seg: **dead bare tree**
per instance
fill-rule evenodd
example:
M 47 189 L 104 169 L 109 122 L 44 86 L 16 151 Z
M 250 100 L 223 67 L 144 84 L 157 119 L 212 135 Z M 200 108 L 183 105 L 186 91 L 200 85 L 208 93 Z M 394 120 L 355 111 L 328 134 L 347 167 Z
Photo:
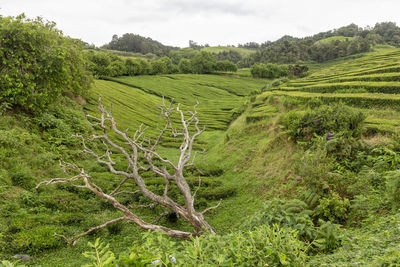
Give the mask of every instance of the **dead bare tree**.
M 157 230 L 165 232 L 168 236 L 189 240 L 191 236 L 199 236 L 205 231 L 214 233 L 214 230 L 204 218 L 204 213 L 219 206 L 210 207 L 201 212 L 195 211 L 194 204 L 197 189 L 193 194 L 183 174 L 185 168 L 193 165 L 196 155 L 193 148 L 196 138 L 205 130 L 200 128 L 195 104 L 193 111 L 184 113 L 178 104 L 175 108 L 172 103 L 167 106 L 164 101 L 159 108 L 166 121 L 165 125 L 153 142 L 145 136 L 146 127 L 141 126 L 131 138 L 127 132 L 119 129 L 112 115 L 112 105 L 109 112 L 103 105 L 100 96 L 98 105 L 100 112 L 100 117 L 85 115 L 91 126 L 100 130 L 101 134 L 95 134 L 88 138 L 78 135 L 82 142 L 84 152 L 94 157 L 99 164 L 107 166 L 110 172 L 121 177 L 117 186 L 111 192 L 106 192 L 95 183 L 95 179 L 78 166 L 60 161 L 60 165 L 66 170 L 73 170 L 79 173 L 72 178 L 56 178 L 37 184 L 36 189 L 43 185 L 62 183 L 68 183 L 75 187 L 92 191 L 95 195 L 109 202 L 117 209 L 122 212 L 123 216 L 91 228 L 85 232 L 72 237 L 55 234 L 55 236 L 61 237 L 73 247 L 77 239 L 99 229 L 120 221 L 129 221 L 134 223 L 146 230 Z M 116 197 L 121 194 L 141 194 L 153 203 L 153 207 L 159 205 L 168 209 L 187 220 L 194 228 L 194 232 L 187 232 L 169 228 L 153 223 L 146 222 L 137 215 L 132 208 L 120 203 Z M 179 148 L 179 159 L 177 164 L 159 154 L 156 149 L 165 133 L 170 131 L 173 137 L 181 138 L 182 142 Z M 163 194 L 158 194 L 150 190 L 140 172 L 150 170 L 165 182 Z M 123 155 L 128 164 L 128 169 L 124 171 L 115 168 L 115 163 L 111 157 L 112 153 L 110 147 Z M 184 198 L 184 204 L 179 204 L 168 196 L 168 191 L 172 182 L 175 184 Z M 104 146 L 105 154 L 101 156 L 88 144 L 93 141 L 101 141 Z M 123 190 L 125 184 L 130 181 L 135 183 L 138 189 L 134 191 Z M 175 128 L 172 118 L 173 113 L 178 115 L 181 127 Z M 170 166 L 168 172 L 166 165 Z

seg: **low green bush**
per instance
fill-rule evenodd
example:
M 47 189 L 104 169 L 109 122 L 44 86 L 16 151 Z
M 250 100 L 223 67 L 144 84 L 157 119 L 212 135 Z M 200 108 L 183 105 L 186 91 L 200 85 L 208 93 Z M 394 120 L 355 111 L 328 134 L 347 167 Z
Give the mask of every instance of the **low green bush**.
M 386 184 L 386 190 L 388 197 L 389 202 L 392 205 L 393 209 L 398 209 L 400 206 L 400 170 L 394 170 L 396 171 L 392 171 L 388 172 L 385 176 Z
M 13 169 L 11 175 L 11 179 L 12 185 L 17 186 L 19 186 L 25 189 L 30 189 L 33 187 L 34 183 L 34 179 L 31 173 L 26 169 Z
M 350 203 L 349 199 L 345 198 L 342 199 L 338 194 L 334 193 L 331 196 L 322 198 L 319 201 L 319 203 L 315 210 L 315 216 L 322 219 L 330 221 L 334 223 L 344 224 L 346 221 L 349 215 Z
M 54 238 L 53 234 L 56 232 L 60 233 L 60 226 L 51 226 L 45 225 L 43 226 L 38 226 L 28 230 L 24 230 L 17 233 L 13 235 L 13 239 L 10 244 L 13 251 L 17 253 L 39 253 L 45 250 L 51 249 L 58 248 L 64 245 L 64 241 L 58 238 Z
M 300 200 L 295 199 L 293 200 L 284 200 L 274 199 L 269 201 L 265 201 L 258 211 L 249 218 L 242 226 L 243 229 L 253 229 L 258 226 L 263 225 L 272 225 L 277 224 L 283 227 L 289 227 L 298 230 L 298 236 L 306 240 L 313 240 L 316 236 L 315 229 L 312 218 L 313 211 L 309 209 L 307 204 Z
M 136 244 L 129 250 L 117 257 L 103 244 L 97 241 L 97 247 L 106 248 L 102 250 L 98 248 L 96 249 L 91 243 L 89 246 L 94 248 L 95 252 L 86 252 L 85 256 L 98 252 L 99 257 L 91 257 L 93 264 L 104 264 L 99 266 L 109 266 L 104 263 L 113 262 L 119 266 L 146 266 L 151 263 L 167 266 L 216 266 L 301 266 L 306 264 L 307 256 L 305 252 L 307 248 L 303 242 L 299 241 L 296 237 L 296 230 L 281 228 L 277 225 L 272 226 L 263 226 L 257 227 L 251 231 L 240 231 L 226 235 L 210 235 L 193 238 L 191 242 L 183 241 L 173 241 L 163 233 L 157 232 L 148 232 L 143 234 L 144 242 L 140 245 Z
M 250 70 L 253 77 L 261 78 L 265 78 L 272 79 L 277 78 L 288 75 L 288 69 L 286 66 L 274 64 L 272 63 L 265 64 L 261 63 L 257 63 L 252 66 Z
M 366 116 L 364 113 L 355 110 L 343 104 L 340 103 L 332 105 L 326 105 L 320 106 L 314 109 L 309 109 L 305 111 L 292 111 L 282 118 L 281 122 L 285 129 L 285 133 L 295 140 L 298 141 L 310 141 L 315 135 L 320 136 L 326 136 L 327 140 L 332 139 L 339 133 L 354 137 L 360 137 L 363 129 L 362 126 Z
M 318 219 L 319 215 L 316 211 L 310 209 L 306 203 L 298 199 L 288 200 L 283 200 L 273 199 L 263 203 L 263 206 L 242 225 L 242 228 L 247 229 L 254 229 L 260 226 L 269 226 L 278 225 L 283 228 L 295 229 L 297 231 L 299 239 L 308 244 L 312 251 L 323 252 L 330 252 L 340 246 L 344 236 L 339 227 L 341 225 L 328 221 Z

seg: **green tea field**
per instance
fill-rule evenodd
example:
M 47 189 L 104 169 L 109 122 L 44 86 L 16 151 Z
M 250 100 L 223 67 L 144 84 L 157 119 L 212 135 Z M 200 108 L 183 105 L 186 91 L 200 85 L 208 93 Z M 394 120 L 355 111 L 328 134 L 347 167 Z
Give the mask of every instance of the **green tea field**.
M 308 77 L 291 81 L 281 86 L 274 88 L 264 93 L 264 96 L 273 95 L 281 95 L 290 96 L 299 99 L 319 99 L 327 103 L 338 101 L 363 109 L 369 114 L 366 120 L 367 125 L 371 129 L 386 131 L 398 131 L 400 115 L 398 112 L 400 108 L 400 50 L 393 50 L 388 52 L 372 53 L 361 58 L 352 60 L 317 70 Z

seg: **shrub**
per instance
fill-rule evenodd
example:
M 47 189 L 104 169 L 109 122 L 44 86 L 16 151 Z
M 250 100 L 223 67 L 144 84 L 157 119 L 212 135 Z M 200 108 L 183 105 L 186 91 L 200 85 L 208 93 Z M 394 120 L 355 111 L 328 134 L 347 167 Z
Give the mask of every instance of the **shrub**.
M 196 54 L 196 55 L 191 61 L 191 62 L 193 73 L 200 74 L 206 74 L 214 72 L 215 70 L 216 61 L 214 56 L 210 53 L 203 51 L 199 52 L 201 53 Z
M 265 226 L 258 227 L 251 231 L 241 231 L 224 236 L 212 235 L 193 238 L 191 242 L 175 242 L 165 235 L 159 232 L 148 232 L 143 235 L 144 239 L 144 243 L 140 245 L 135 244 L 131 249 L 124 253 L 116 260 L 119 266 L 146 266 L 151 263 L 166 266 L 172 266 L 175 264 L 178 266 L 262 266 L 305 265 L 307 258 L 305 252 L 307 248 L 303 242 L 299 241 L 296 237 L 296 231 L 291 229 L 285 229 L 275 225 L 271 227 Z M 99 254 L 102 262 L 110 261 L 114 260 L 114 254 L 109 250 L 107 246 L 102 245 L 105 249 Z M 98 263 L 99 258 L 91 257 L 93 261 Z M 102 257 L 108 253 L 109 257 Z
M 261 63 L 257 63 L 252 66 L 250 70 L 253 77 L 262 78 L 266 78 L 271 79 L 278 78 L 283 76 L 287 76 L 288 72 L 287 66 L 283 66 L 271 63 L 265 64 Z
M 312 216 L 311 216 L 313 212 L 308 208 L 307 204 L 300 200 L 295 199 L 293 200 L 284 200 L 275 199 L 264 202 L 257 212 L 253 215 L 243 224 L 243 228 L 253 229 L 255 227 L 262 225 L 267 225 L 271 226 L 276 224 L 282 227 L 292 228 L 298 230 L 298 235 L 305 240 L 313 240 L 316 236 L 316 230 L 313 223 Z
M 400 170 L 395 170 L 397 171 L 391 171 L 386 174 L 385 178 L 387 182 L 386 183 L 386 189 L 389 201 L 394 209 L 396 209 L 400 207 Z
M 28 111 L 35 112 L 39 112 L 45 109 L 57 100 L 63 92 L 69 91 L 82 96 L 89 88 L 91 81 L 90 75 L 85 68 L 83 53 L 83 43 L 63 36 L 61 32 L 55 28 L 55 23 L 45 21 L 40 18 L 33 20 L 28 19 L 23 15 L 15 17 L 0 17 L 0 36 L 8 36 L 0 39 L 0 53 L 3 59 L 0 63 L 0 102 L 6 101 L 11 104 L 19 106 Z
M 12 171 L 11 178 L 12 185 L 17 186 L 19 186 L 26 189 L 31 189 L 31 188 L 33 185 L 33 176 L 25 169 L 15 169 Z
M 11 245 L 13 252 L 24 253 L 39 253 L 45 250 L 52 249 L 60 247 L 64 244 L 64 241 L 58 238 L 54 238 L 53 234 L 60 231 L 59 227 L 55 226 L 38 226 L 32 229 L 27 230 L 23 230 L 13 235 L 13 239 L 10 245 Z
M 192 64 L 191 66 L 191 61 L 189 59 L 183 58 L 179 61 L 178 68 L 179 68 L 179 72 L 186 74 L 191 73 L 193 73 Z
M 309 70 L 307 66 L 301 65 L 295 64 L 297 65 L 289 65 L 288 70 L 289 77 L 290 76 L 299 77 L 303 77 L 307 76 L 307 74 L 308 70 Z
M 308 141 L 316 135 L 321 136 L 325 136 L 328 140 L 333 138 L 338 133 L 342 133 L 348 136 L 356 137 L 360 137 L 362 132 L 362 126 L 366 116 L 365 114 L 341 103 L 331 105 L 326 105 L 320 106 L 312 110 L 310 108 L 304 112 L 298 111 L 290 111 L 281 121 L 286 130 L 286 133 L 295 140 L 300 141 Z
M 215 67 L 216 71 L 220 71 L 235 72 L 237 71 L 237 65 L 232 62 L 228 60 L 225 60 L 221 61 L 217 61 Z
M 349 215 L 350 207 L 350 201 L 346 198 L 341 198 L 337 193 L 332 193 L 331 197 L 325 197 L 320 200 L 318 205 L 315 210 L 315 216 L 322 219 L 341 224 L 345 223 Z
M 30 145 L 31 144 L 39 138 L 36 135 L 32 134 L 32 135 L 25 131 L 20 129 L 14 128 L 15 129 L 7 130 L 0 130 L 0 145 L 7 148 L 18 148 L 18 149 L 26 145 Z

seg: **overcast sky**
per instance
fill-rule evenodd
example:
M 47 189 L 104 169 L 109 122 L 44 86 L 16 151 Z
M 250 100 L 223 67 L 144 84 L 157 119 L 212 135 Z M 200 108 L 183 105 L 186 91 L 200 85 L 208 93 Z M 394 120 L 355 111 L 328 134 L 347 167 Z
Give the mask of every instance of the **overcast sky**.
M 244 43 L 252 41 L 261 42 L 269 40 L 273 41 L 284 35 L 291 35 L 297 37 L 302 37 L 344 26 L 354 22 L 360 26 L 373 26 L 376 22 L 393 21 L 400 25 L 400 0 L 336 0 L 332 1 L 320 0 L 70 0 L 66 1 L 58 0 L 0 0 L 0 14 L 5 16 L 23 13 L 32 18 L 40 16 L 57 23 L 57 27 L 67 35 L 99 46 L 109 42 L 114 34 L 120 36 L 125 33 L 134 33 L 157 40 L 167 45 L 187 47 L 189 39 L 201 44 L 220 45 Z

